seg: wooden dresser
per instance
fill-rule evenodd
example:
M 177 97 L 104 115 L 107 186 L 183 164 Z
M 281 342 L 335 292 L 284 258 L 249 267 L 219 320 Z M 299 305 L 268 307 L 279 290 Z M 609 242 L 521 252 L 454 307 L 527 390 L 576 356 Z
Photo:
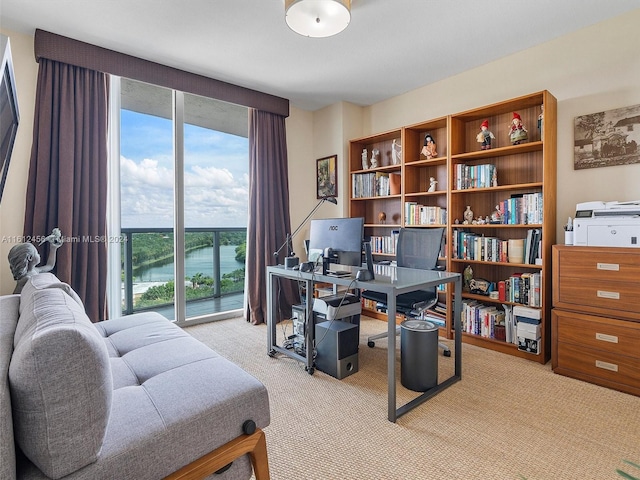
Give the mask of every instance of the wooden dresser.
M 553 372 L 640 396 L 640 248 L 583 247 L 554 245 L 552 251 L 553 293 L 552 328 L 552 366 Z

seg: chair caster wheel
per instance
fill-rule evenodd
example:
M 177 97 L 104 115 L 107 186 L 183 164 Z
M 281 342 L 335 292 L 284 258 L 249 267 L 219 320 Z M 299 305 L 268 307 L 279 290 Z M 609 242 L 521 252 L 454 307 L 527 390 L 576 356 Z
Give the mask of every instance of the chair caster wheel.
M 443 350 L 443 355 L 446 357 L 451 357 L 451 351 L 449 350 L 445 350 L 444 352 Z
M 310 367 L 306 368 L 306 369 L 309 375 L 313 375 L 315 370 L 314 367 Z
M 368 341 L 367 344 L 369 348 L 374 348 L 375 346 L 375 342 L 373 341 Z

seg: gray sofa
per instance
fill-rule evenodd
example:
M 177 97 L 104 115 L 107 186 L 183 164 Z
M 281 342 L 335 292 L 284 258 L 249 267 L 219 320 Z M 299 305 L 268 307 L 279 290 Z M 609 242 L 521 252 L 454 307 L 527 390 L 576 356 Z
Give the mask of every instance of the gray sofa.
M 144 313 L 93 324 L 87 318 L 82 303 L 73 290 L 50 273 L 41 273 L 30 278 L 20 294 L 0 297 L 0 461 L 0 479 L 66 479 L 107 480 L 180 478 L 249 479 L 253 470 L 258 480 L 269 478 L 266 444 L 263 430 L 270 422 L 268 394 L 262 383 L 156 313 Z

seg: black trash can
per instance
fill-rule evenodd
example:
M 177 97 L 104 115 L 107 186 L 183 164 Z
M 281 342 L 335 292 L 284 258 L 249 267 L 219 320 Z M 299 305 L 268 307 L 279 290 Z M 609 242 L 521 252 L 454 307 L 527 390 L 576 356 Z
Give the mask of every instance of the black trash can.
M 428 321 L 415 319 L 407 319 L 401 323 L 401 383 L 405 388 L 419 392 L 423 392 L 437 385 L 438 369 L 438 327 L 433 323 Z

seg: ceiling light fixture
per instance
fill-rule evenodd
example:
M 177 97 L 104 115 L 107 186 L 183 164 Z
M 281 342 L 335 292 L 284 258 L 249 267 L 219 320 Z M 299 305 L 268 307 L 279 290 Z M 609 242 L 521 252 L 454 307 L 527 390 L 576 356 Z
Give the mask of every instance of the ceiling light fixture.
M 348 26 L 351 16 L 350 12 L 351 0 L 285 0 L 285 13 L 287 25 L 295 32 L 301 35 L 311 37 L 326 37 L 338 34 Z

